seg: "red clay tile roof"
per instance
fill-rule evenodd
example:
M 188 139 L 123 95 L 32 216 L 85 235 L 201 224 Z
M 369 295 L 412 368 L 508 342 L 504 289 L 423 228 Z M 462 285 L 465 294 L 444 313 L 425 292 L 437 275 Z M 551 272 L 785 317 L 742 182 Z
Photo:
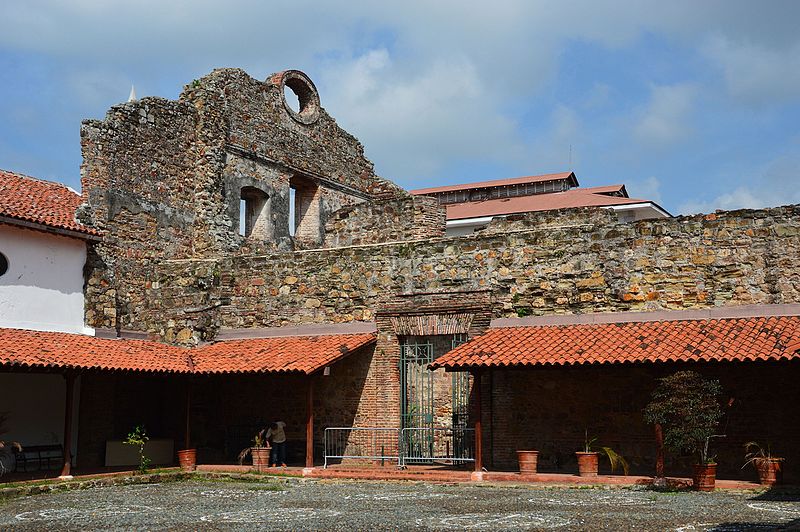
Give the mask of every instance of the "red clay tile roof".
M 503 186 L 541 182 L 567 179 L 571 179 L 573 186 L 578 186 L 577 179 L 572 172 L 558 173 L 528 176 L 471 183 L 419 189 L 410 191 L 411 194 L 416 195 L 436 194 L 446 192 L 498 187 Z
M 53 368 L 123 370 L 157 372 L 200 373 L 257 372 L 300 372 L 309 374 L 328 366 L 358 349 L 376 341 L 375 333 L 253 339 L 218 342 L 190 349 L 168 345 L 153 341 L 126 339 L 104 339 L 86 335 L 0 328 L 0 365 Z
M 201 347 L 193 350 L 192 357 L 197 372 L 204 373 L 273 372 L 300 372 L 309 374 L 330 365 L 354 351 L 376 341 L 376 335 L 371 333 L 334 335 L 279 337 L 223 341 Z
M 800 316 L 781 316 L 775 317 L 669 321 L 553 326 L 497 327 L 436 359 L 430 367 L 439 368 L 494 367 L 659 362 L 741 361 L 799 359 Z
M 0 365 L 53 368 L 124 370 L 159 372 L 188 372 L 192 369 L 189 360 L 189 350 L 150 341 L 126 339 L 103 339 L 87 335 L 2 328 L 0 332 Z
M 613 184 L 609 185 L 590 187 L 585 187 L 577 189 L 596 194 L 603 194 L 620 193 L 627 198 L 628 194 L 624 184 Z
M 609 196 L 602 192 L 614 192 L 617 187 L 594 187 L 584 189 L 578 188 L 562 192 L 531 195 L 452 204 L 447 205 L 447 220 L 454 220 L 552 210 L 571 208 L 612 206 L 642 203 L 652 203 L 648 200 L 623 197 Z
M 27 176 L 6 171 L 0 169 L 0 216 L 40 225 L 46 228 L 62 229 L 88 235 L 100 235 L 97 231 L 81 224 L 76 221 L 75 216 L 76 210 L 81 202 L 81 196 L 63 184 L 41 180 Z

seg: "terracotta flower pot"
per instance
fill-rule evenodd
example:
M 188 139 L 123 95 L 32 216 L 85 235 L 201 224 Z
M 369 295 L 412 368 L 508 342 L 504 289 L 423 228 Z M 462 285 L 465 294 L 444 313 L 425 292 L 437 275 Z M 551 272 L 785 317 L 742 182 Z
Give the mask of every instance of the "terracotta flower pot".
M 783 459 L 779 458 L 765 458 L 755 461 L 755 465 L 759 478 L 760 484 L 771 486 L 782 482 L 782 463 Z
M 693 465 L 693 486 L 695 490 L 709 492 L 714 490 L 717 464 L 713 463 L 707 464 L 697 464 Z
M 178 458 L 180 467 L 184 471 L 194 471 L 196 468 L 196 449 L 186 449 L 177 451 Z
M 253 465 L 256 469 L 260 471 L 269 467 L 270 447 L 266 446 L 267 447 L 252 447 L 251 450 Z
M 517 453 L 520 473 L 531 473 L 535 474 L 537 470 L 538 457 L 539 451 L 531 450 L 518 450 Z
M 578 464 L 579 474 L 582 477 L 596 477 L 598 474 L 599 453 L 595 452 L 576 452 Z

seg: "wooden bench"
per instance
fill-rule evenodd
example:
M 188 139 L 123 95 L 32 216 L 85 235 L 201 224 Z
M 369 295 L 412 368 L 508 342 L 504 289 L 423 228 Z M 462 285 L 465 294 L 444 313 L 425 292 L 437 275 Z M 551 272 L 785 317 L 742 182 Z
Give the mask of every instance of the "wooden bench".
M 15 453 L 16 463 L 16 472 L 26 472 L 28 471 L 57 469 L 63 467 L 64 457 L 63 445 L 59 444 L 52 444 L 50 445 L 32 445 L 23 447 L 22 451 Z

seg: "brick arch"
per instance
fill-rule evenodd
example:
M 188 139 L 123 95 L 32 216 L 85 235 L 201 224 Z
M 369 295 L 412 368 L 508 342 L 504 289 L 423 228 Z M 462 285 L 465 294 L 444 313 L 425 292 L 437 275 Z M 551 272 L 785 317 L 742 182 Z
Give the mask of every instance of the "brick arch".
M 399 336 L 424 336 L 458 334 L 467 334 L 471 327 L 475 314 L 473 313 L 444 313 L 442 314 L 410 315 L 394 316 L 390 317 L 390 322 L 395 334 Z

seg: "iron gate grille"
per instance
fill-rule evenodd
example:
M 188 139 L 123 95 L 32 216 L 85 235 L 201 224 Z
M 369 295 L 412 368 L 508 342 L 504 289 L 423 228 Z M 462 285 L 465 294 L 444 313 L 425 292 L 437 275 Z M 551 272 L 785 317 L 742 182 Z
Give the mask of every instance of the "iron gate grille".
M 458 457 L 463 457 L 472 456 L 473 439 L 466 437 L 469 420 L 470 379 L 469 372 L 452 372 L 452 417 L 453 439 L 453 456 Z M 453 336 L 452 347 L 454 349 L 468 340 L 466 334 L 457 334 Z
M 401 346 L 401 408 L 402 428 L 424 429 L 433 427 L 434 400 L 433 389 L 433 374 L 427 367 L 433 360 L 433 343 L 411 343 Z M 424 457 L 433 455 L 433 430 L 416 430 L 408 433 L 407 440 L 400 443 L 405 449 L 417 456 Z

